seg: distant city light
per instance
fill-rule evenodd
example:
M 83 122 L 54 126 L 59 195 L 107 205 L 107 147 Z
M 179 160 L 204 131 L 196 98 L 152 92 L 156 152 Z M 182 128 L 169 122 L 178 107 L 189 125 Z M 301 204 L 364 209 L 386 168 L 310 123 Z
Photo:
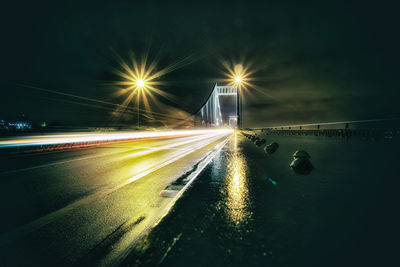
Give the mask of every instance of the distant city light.
M 9 130 L 28 130 L 32 129 L 32 124 L 28 122 L 21 121 L 18 121 L 14 122 L 9 122 L 3 126 L 9 128 L 11 129 Z

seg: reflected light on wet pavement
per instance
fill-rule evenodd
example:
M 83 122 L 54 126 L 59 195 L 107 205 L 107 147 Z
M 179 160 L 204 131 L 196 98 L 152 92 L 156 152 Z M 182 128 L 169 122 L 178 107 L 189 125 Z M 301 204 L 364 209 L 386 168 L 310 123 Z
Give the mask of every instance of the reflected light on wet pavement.
M 231 148 L 232 154 L 228 158 L 228 170 L 226 179 L 227 185 L 227 196 L 225 200 L 226 212 L 228 216 L 234 224 L 238 225 L 242 222 L 248 220 L 251 214 L 247 211 L 248 199 L 248 187 L 246 177 L 247 167 L 246 162 L 240 150 L 237 145 L 237 133 L 236 131 L 230 144 L 233 147 Z
M 272 155 L 266 155 L 262 148 L 247 140 L 238 132 L 232 135 L 229 141 L 197 179 L 196 183 L 179 200 L 166 218 L 145 237 L 138 244 L 125 261 L 126 265 L 132 264 L 147 266 L 342 266 L 372 266 L 386 265 L 380 263 L 391 244 L 385 244 L 380 231 L 371 236 L 371 229 L 377 226 L 384 230 L 389 222 L 378 216 L 371 216 L 371 212 L 382 212 L 382 214 L 391 214 L 396 204 L 390 205 L 386 202 L 382 184 L 383 178 L 387 183 L 395 181 L 399 171 L 395 169 L 397 157 L 393 142 L 368 142 L 361 140 L 328 139 L 317 136 L 260 136 L 271 142 L 278 142 L 281 147 Z M 313 164 L 317 169 L 306 176 L 298 174 L 288 167 L 293 158 L 293 152 L 300 149 L 309 152 L 313 158 Z M 359 157 L 360 151 L 369 151 L 368 157 Z M 370 243 L 382 244 L 378 249 Z M 394 229 L 387 226 L 387 235 Z M 371 261 L 371 254 L 376 258 Z M 383 169 L 386 175 L 381 176 Z

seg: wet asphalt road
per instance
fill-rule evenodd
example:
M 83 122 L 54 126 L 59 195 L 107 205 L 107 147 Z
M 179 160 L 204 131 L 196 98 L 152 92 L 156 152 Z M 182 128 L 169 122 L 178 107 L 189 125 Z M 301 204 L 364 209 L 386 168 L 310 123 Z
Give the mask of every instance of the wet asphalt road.
M 41 153 L 24 155 L 3 155 L 0 162 L 0 207 L 2 214 L 0 222 L 0 266 L 22 266 L 108 265 L 116 261 L 125 250 L 164 213 L 173 198 L 161 197 L 159 193 L 175 180 L 189 171 L 226 139 L 229 134 L 215 133 L 161 140 L 141 141 L 106 145 L 66 152 Z
M 224 148 L 213 160 L 160 224 L 140 241 L 123 264 L 130 266 L 354 266 L 395 266 L 399 263 L 397 255 L 399 232 L 398 227 L 399 223 L 398 208 L 400 198 L 397 192 L 399 187 L 398 160 L 399 140 L 377 140 L 349 139 L 308 136 L 264 136 L 268 142 L 277 141 L 280 147 L 273 155 L 266 155 L 262 150 L 239 134 L 233 136 Z M 293 153 L 301 148 L 311 154 L 311 161 L 315 169 L 308 175 L 295 174 L 289 167 Z M 276 185 L 268 179 L 272 178 Z

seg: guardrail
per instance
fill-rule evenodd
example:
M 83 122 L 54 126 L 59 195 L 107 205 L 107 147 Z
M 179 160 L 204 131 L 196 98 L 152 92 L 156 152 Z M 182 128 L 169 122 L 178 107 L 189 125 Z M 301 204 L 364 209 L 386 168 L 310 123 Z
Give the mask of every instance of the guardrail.
M 273 126 L 265 127 L 253 128 L 250 130 L 306 130 L 306 129 L 310 130 L 317 129 L 317 130 L 324 129 L 400 129 L 400 118 L 388 118 L 386 119 L 381 119 L 359 120 L 347 121 L 333 122 L 329 122 L 311 123 L 291 125 L 279 126 Z
M 325 130 L 261 130 L 262 133 L 269 135 L 287 135 L 287 136 L 291 135 L 318 136 L 335 137 L 346 138 L 357 137 L 366 139 L 375 138 L 383 138 L 387 139 L 398 138 L 400 137 L 400 130 L 376 129 L 327 129 Z
M 400 118 L 392 118 L 390 119 L 382 119 L 366 120 L 350 121 L 319 123 L 280 126 L 246 129 L 251 131 L 263 133 L 269 135 L 305 135 L 335 137 L 348 138 L 352 137 L 371 138 L 382 138 L 391 139 L 400 137 Z

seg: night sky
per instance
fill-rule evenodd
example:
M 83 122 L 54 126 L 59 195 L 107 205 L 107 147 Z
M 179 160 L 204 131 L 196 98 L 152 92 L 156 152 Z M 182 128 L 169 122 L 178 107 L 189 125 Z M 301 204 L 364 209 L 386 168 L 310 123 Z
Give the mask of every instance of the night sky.
M 148 49 L 150 58 L 158 60 L 158 67 L 162 68 L 186 58 L 191 59 L 174 71 L 159 79 L 169 83 L 161 88 L 177 97 L 175 103 L 161 99 L 166 104 L 181 108 L 188 112 L 194 112 L 205 100 L 214 84 L 224 78 L 221 60 L 238 62 L 256 71 L 252 76 L 254 85 L 260 90 L 249 89 L 245 96 L 244 109 L 244 127 L 252 127 L 334 121 L 400 117 L 398 105 L 399 93 L 399 71 L 400 47 L 398 9 L 393 3 L 382 1 L 226 1 L 214 2 L 200 1 L 192 3 L 188 1 L 65 1 L 61 3 L 38 1 L 16 1 L 1 5 L 1 34 L 0 119 L 18 119 L 23 112 L 31 121 L 47 121 L 56 120 L 69 125 L 105 125 L 109 120 L 111 111 L 96 104 L 92 106 L 81 105 L 93 103 L 15 85 L 23 84 L 115 103 L 122 103 L 124 97 L 118 96 L 110 82 L 116 79 L 111 68 L 118 66 L 116 54 L 127 59 L 130 52 L 141 56 Z M 129 116 L 123 122 L 130 124 Z

